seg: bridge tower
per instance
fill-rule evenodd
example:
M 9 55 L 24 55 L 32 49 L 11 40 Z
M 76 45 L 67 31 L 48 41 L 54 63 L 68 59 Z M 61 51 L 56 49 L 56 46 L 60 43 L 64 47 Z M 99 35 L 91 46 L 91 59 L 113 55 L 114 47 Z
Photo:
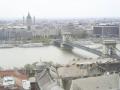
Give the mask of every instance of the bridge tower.
M 63 34 L 62 32 L 62 41 L 63 43 L 70 42 L 72 39 L 72 33 L 68 32 L 64 32 Z
M 105 57 L 109 57 L 107 56 L 112 57 L 114 55 L 116 55 L 116 41 L 114 40 L 107 40 L 103 41 L 103 46 L 104 44 L 103 49 L 103 56 Z
M 63 32 L 62 35 L 62 40 L 61 47 L 63 47 L 67 49 L 73 48 L 71 46 L 67 45 L 67 43 L 72 41 L 72 33 L 68 32 Z

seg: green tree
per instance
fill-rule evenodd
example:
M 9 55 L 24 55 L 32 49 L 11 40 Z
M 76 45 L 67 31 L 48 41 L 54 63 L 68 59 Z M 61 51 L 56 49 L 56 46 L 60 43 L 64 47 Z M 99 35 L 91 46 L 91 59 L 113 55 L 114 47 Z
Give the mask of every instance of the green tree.
M 26 71 L 26 73 L 29 77 L 33 76 L 34 72 L 34 68 L 33 65 L 29 64 L 26 64 L 24 67 Z
M 30 77 L 34 76 L 35 75 L 35 71 L 36 65 L 38 62 L 34 62 L 31 64 L 25 64 L 24 67 L 25 71 L 26 69 L 26 74 Z

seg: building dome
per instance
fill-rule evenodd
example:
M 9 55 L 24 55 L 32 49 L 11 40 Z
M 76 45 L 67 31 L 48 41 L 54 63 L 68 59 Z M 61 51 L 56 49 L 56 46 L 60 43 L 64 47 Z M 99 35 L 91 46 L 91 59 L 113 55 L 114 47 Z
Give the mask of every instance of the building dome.
M 28 11 L 27 19 L 31 19 L 31 16 L 29 12 Z
M 30 13 L 28 11 L 28 14 L 26 18 L 27 29 L 30 30 L 31 30 L 32 24 L 32 19 Z

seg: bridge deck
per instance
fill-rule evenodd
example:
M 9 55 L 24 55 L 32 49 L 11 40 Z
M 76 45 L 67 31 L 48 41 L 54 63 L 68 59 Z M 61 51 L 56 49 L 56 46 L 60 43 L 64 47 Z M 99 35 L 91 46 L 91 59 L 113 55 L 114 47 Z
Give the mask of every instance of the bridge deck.
M 76 47 L 84 50 L 90 52 L 99 56 L 102 56 L 104 54 L 102 52 L 95 49 L 90 48 L 85 46 L 84 45 L 72 42 L 66 42 L 62 44 L 67 45 L 72 47 Z M 113 56 L 108 56 L 115 59 L 120 60 L 120 56 L 116 55 L 111 55 Z M 60 40 L 55 41 L 61 44 L 63 42 Z
M 97 55 L 100 56 L 102 56 L 102 52 L 88 47 L 84 46 L 80 44 L 68 42 L 64 44 L 66 44 L 74 47 L 80 48 L 87 51 Z

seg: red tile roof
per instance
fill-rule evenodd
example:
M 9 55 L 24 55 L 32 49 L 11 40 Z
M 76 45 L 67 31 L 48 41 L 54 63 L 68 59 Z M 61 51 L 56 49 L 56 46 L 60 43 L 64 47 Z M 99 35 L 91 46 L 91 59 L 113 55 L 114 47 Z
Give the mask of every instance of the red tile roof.
M 12 76 L 18 78 L 22 80 L 24 79 L 28 79 L 27 75 L 26 75 L 14 70 L 7 70 L 3 71 L 0 71 L 0 77 L 8 76 Z

